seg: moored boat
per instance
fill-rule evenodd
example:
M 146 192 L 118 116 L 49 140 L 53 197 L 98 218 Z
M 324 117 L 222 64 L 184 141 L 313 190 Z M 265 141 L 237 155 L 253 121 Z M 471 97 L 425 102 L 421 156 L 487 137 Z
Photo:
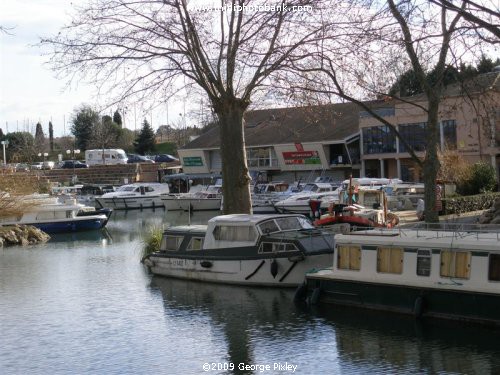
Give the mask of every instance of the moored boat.
M 123 185 L 115 191 L 107 193 L 95 198 L 96 204 L 102 208 L 123 209 L 161 208 L 164 207 L 161 197 L 169 193 L 169 189 L 168 184 L 156 183 L 135 183 L 133 184 Z
M 332 263 L 334 241 L 333 234 L 313 227 L 308 219 L 301 215 L 222 215 L 211 219 L 206 226 L 200 225 L 173 227 L 167 228 L 163 234 L 160 251 L 149 255 L 144 262 L 149 266 L 153 274 L 179 278 L 225 283 L 248 285 L 293 287 L 298 285 L 302 282 L 307 271 L 328 266 Z
M 499 228 L 477 227 L 461 227 L 451 228 L 448 224 L 447 228 L 399 229 L 384 230 L 379 229 L 336 235 L 336 250 L 333 265 L 330 269 L 306 274 L 305 292 L 310 303 L 329 303 L 392 311 L 414 315 L 418 317 L 434 317 L 470 321 L 500 325 L 500 232 Z
M 163 195 L 161 199 L 167 211 L 175 211 L 179 210 L 186 211 L 202 211 L 221 210 L 222 193 L 222 185 L 210 185 L 205 189 L 190 193 L 173 194 Z
M 6 218 L 1 221 L 0 225 L 12 225 L 16 224 L 25 225 L 31 225 L 36 227 L 47 233 L 62 233 L 101 229 L 105 227 L 111 214 L 111 210 L 99 210 L 79 204 L 74 201 L 67 203 L 41 203 L 33 207 L 33 209 L 16 218 Z

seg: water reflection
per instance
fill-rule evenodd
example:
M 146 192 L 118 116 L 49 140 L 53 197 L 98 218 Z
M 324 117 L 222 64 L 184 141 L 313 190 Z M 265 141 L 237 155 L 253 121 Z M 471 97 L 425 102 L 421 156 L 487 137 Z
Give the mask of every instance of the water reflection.
M 212 332 L 216 332 L 216 338 L 211 340 L 226 351 L 219 360 L 230 362 L 236 365 L 241 363 L 260 364 L 290 363 L 298 366 L 298 373 L 335 373 L 358 374 L 372 373 L 387 374 L 427 374 L 431 373 L 476 374 L 487 374 L 500 373 L 500 350 L 497 343 L 499 333 L 480 326 L 464 327 L 455 323 L 438 321 L 418 322 L 410 317 L 361 310 L 332 307 L 311 310 L 293 305 L 293 291 L 267 288 L 248 288 L 153 277 L 151 285 L 161 291 L 166 317 L 180 320 L 191 319 L 197 323 L 208 318 Z M 198 366 L 212 359 L 206 358 L 201 353 L 192 361 Z M 253 373 L 250 371 L 240 371 L 236 368 L 232 373 Z
M 275 339 L 293 342 L 305 337 L 308 333 L 304 330 L 302 314 L 297 315 L 297 311 L 291 302 L 293 297 L 293 290 L 266 288 L 254 288 L 213 284 L 164 278 L 160 277 L 153 277 L 151 285 L 160 289 L 164 300 L 165 313 L 169 315 L 194 317 L 200 315 L 209 316 L 211 326 L 219 330 L 225 341 L 227 353 L 224 360 L 237 365 L 243 363 L 248 364 L 263 363 L 258 351 L 267 343 L 258 344 L 259 348 L 254 347 L 260 340 L 271 341 Z M 268 358 L 267 362 L 272 362 L 290 355 L 288 351 L 276 355 L 275 359 Z M 273 357 L 278 353 L 268 348 L 268 353 Z M 200 361 L 212 361 L 208 358 L 199 358 Z M 234 371 L 238 373 L 253 373 L 250 371 Z
M 103 244 L 104 246 L 112 243 L 112 236 L 106 228 L 98 230 L 84 231 L 79 232 L 63 233 L 52 234 L 50 239 L 50 243 L 58 243 L 62 242 L 70 244 L 74 247 L 75 246 L 80 246 L 84 243 L 94 243 L 99 242 Z
M 412 317 L 338 306 L 325 306 L 311 311 L 314 315 L 323 319 L 326 324 L 334 327 L 339 358 L 343 368 L 354 371 L 363 368 L 386 372 L 434 374 L 435 373 L 471 374 L 487 374 L 500 373 L 500 364 L 498 340 L 500 331 L 481 326 L 460 324 L 456 322 L 435 320 L 417 321 Z

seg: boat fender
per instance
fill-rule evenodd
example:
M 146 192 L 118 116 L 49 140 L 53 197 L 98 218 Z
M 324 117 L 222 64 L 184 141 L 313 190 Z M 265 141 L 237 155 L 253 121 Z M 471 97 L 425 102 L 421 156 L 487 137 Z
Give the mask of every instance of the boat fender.
M 302 302 L 306 300 L 307 292 L 307 285 L 304 281 L 303 283 L 299 285 L 296 289 L 294 296 L 294 302 Z
M 148 267 L 154 267 L 155 265 L 154 261 L 153 261 L 149 258 L 144 258 L 143 260 L 143 264 L 147 266 Z
M 273 278 L 277 278 L 276 277 L 278 273 L 278 263 L 275 258 L 271 264 L 270 271 Z
M 421 317 L 424 309 L 424 306 L 425 300 L 423 296 L 420 296 L 416 298 L 414 305 L 414 310 L 413 308 L 415 318 L 417 318 L 417 319 Z
M 314 289 L 311 296 L 309 300 L 309 304 L 311 305 L 315 305 L 318 303 L 320 295 L 321 290 L 318 286 L 317 288 L 314 288 Z
M 201 261 L 200 263 L 201 267 L 206 268 L 211 268 L 213 265 L 213 263 L 209 261 Z

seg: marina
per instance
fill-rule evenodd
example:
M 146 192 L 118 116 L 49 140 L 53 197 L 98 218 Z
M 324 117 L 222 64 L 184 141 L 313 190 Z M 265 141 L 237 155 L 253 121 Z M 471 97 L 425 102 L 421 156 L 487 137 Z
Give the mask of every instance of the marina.
M 479 325 L 463 326 L 451 321 L 417 321 L 411 316 L 320 305 L 309 308 L 293 304 L 294 290 L 233 286 L 152 276 L 140 262 L 143 234 L 151 225 L 201 225 L 211 219 L 210 212 L 187 213 L 150 210 L 114 211 L 104 232 L 96 231 L 53 235 L 50 243 L 27 247 L 11 247 L 0 250 L 0 314 L 2 321 L 0 328 L 0 373 L 64 374 L 75 373 L 203 373 L 203 364 L 208 363 L 259 365 L 296 364 L 298 374 L 325 373 L 430 374 L 492 374 L 500 372 L 500 350 L 498 346 L 498 332 Z M 258 371 L 234 370 L 225 373 L 258 373 Z

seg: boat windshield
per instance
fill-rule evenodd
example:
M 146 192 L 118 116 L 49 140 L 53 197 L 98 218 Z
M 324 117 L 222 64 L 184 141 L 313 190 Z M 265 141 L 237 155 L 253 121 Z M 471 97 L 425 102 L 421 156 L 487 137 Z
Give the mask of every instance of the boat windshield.
M 262 234 L 267 234 L 282 231 L 296 230 L 305 229 L 310 229 L 314 228 L 310 222 L 304 217 L 293 216 L 291 217 L 286 217 L 271 219 L 259 224 L 259 228 Z
M 135 187 L 133 186 L 122 186 L 118 188 L 117 191 L 134 191 Z
M 318 190 L 318 186 L 314 184 L 306 184 L 302 190 L 302 192 L 316 192 Z

